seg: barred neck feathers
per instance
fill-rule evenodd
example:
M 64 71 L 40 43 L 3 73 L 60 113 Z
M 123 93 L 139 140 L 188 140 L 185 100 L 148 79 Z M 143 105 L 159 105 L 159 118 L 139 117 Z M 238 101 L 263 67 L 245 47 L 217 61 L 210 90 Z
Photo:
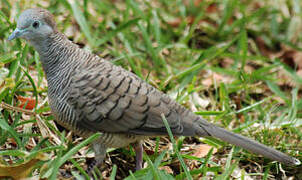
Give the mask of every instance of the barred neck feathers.
M 75 55 L 78 48 L 77 45 L 73 44 L 72 42 L 68 40 L 66 36 L 60 33 L 54 33 L 45 40 L 40 46 L 34 48 L 39 52 L 43 67 L 46 73 L 46 75 L 52 75 L 54 68 L 62 68 L 63 65 L 67 65 L 64 67 L 68 68 L 69 66 L 70 65 L 64 63 L 67 63 L 74 58 L 73 56 Z
M 69 40 L 67 38 L 64 34 L 58 33 L 53 34 L 40 46 L 35 48 L 39 53 L 41 62 L 45 72 L 47 76 L 54 76 L 60 70 L 67 70 L 74 71 L 74 68 L 77 68 L 80 64 L 85 65 L 90 64 L 90 61 L 95 61 L 96 59 L 101 60 L 97 56 L 85 50 L 80 48 L 75 44 Z
M 68 40 L 66 36 L 60 33 L 56 33 L 51 35 L 48 39 L 44 41 L 43 45 L 42 45 L 35 49 L 39 52 L 42 65 L 45 72 L 49 87 L 49 95 L 64 95 L 70 83 L 70 77 L 72 72 L 82 64 L 85 59 L 85 54 L 90 54 L 84 50 L 80 49 L 77 45 Z
M 98 64 L 103 62 L 99 57 L 85 50 L 80 48 L 69 40 L 67 38 L 64 34 L 58 32 L 51 35 L 43 44 L 43 45 L 36 49 L 39 53 L 41 62 L 47 78 L 49 90 L 49 96 L 60 96 L 61 99 L 64 100 L 68 90 L 70 83 L 72 74 L 76 69 L 94 66 Z

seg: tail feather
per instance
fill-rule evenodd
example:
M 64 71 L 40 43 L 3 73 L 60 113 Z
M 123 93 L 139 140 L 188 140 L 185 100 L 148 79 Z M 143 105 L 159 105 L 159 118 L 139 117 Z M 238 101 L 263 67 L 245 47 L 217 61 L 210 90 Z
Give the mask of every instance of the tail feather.
M 198 136 L 203 136 L 206 134 L 213 137 L 218 138 L 229 143 L 230 143 L 257 154 L 263 155 L 263 156 L 283 163 L 289 165 L 297 165 L 301 164 L 299 160 L 295 158 L 289 156 L 283 153 L 253 140 L 226 130 L 222 128 L 216 126 L 200 118 L 198 122 L 199 125 L 197 129 L 196 134 Z

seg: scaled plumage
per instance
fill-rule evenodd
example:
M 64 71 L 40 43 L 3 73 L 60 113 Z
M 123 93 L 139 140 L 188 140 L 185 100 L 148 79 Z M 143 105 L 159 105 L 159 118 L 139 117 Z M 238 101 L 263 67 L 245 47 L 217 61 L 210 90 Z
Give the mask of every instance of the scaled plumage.
M 141 147 L 140 141 L 149 136 L 167 135 L 167 133 L 160 114 L 164 114 L 174 134 L 180 136 L 212 136 L 244 148 L 252 152 L 257 153 L 274 160 L 291 165 L 295 165 L 300 164 L 298 160 L 266 146 L 242 136 L 213 125 L 179 104 L 169 97 L 144 81 L 132 73 L 80 48 L 67 39 L 66 36 L 58 32 L 54 21 L 51 14 L 47 11 L 43 9 L 36 8 L 24 11 L 19 18 L 17 28 L 10 38 L 21 37 L 26 39 L 33 45 L 40 55 L 40 59 L 48 81 L 48 93 L 50 106 L 57 122 L 78 134 L 85 137 L 97 132 L 103 132 L 104 134 L 99 140 L 94 143 L 94 148 L 98 164 L 104 160 L 106 147 L 121 147 L 126 146 L 131 143 L 136 143 Z M 138 148 L 138 161 L 141 161 L 141 148 Z M 138 162 L 137 169 L 141 168 L 141 162 Z M 27 27 L 31 27 L 30 32 L 26 32 Z M 40 25 L 36 28 L 37 22 Z

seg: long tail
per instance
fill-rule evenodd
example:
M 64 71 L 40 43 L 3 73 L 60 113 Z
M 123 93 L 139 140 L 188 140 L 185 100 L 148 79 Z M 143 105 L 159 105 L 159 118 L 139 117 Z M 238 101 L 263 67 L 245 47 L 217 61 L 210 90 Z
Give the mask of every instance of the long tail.
M 209 135 L 213 137 L 218 138 L 222 140 L 235 145 L 243 148 L 251 152 L 262 155 L 265 157 L 281 162 L 288 165 L 299 165 L 302 163 L 297 159 L 289 156 L 283 153 L 272 148 L 266 146 L 255 141 L 245 137 L 238 134 L 233 133 L 222 128 L 216 126 L 206 121 L 201 118 L 199 118 L 194 124 L 198 124 L 198 127 L 194 126 L 196 127 L 196 131 L 195 131 L 197 136 L 205 136 Z

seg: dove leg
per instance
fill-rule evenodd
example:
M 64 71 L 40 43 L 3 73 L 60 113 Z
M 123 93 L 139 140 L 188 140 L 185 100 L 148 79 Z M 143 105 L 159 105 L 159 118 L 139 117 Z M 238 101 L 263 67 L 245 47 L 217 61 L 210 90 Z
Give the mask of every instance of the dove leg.
M 92 144 L 92 147 L 95 153 L 95 157 L 94 161 L 90 164 L 89 165 L 87 171 L 90 172 L 94 169 L 95 166 L 99 166 L 104 160 L 106 156 L 106 151 L 107 147 L 103 144 L 98 141 L 97 141 Z
M 142 169 L 143 159 L 143 150 L 142 141 L 137 141 L 139 142 L 134 143 L 134 148 L 136 155 L 136 171 Z

